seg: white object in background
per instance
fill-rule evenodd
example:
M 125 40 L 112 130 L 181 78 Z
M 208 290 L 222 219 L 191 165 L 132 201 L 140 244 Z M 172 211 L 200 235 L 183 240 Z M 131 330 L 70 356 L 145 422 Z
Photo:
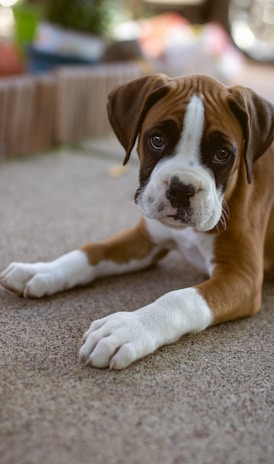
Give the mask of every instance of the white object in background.
M 104 41 L 99 37 L 86 34 L 67 29 L 62 28 L 46 22 L 41 22 L 37 29 L 35 44 L 36 49 L 41 51 L 59 54 L 81 58 L 94 61 L 94 60 L 98 60 L 102 57 L 105 47 Z
M 7 8 L 6 6 L 2 6 L 1 5 L 3 5 L 3 1 L 0 1 L 0 32 L 0 37 L 11 37 L 13 33 L 14 25 L 14 19 L 13 14 L 11 8 Z

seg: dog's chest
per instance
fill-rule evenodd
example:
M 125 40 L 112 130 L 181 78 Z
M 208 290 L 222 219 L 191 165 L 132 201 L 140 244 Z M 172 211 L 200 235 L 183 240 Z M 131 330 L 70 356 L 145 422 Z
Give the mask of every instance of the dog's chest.
M 214 238 L 212 235 L 201 232 L 195 232 L 192 228 L 188 228 L 181 231 L 172 231 L 173 240 L 174 240 L 178 248 L 189 262 L 199 271 L 204 274 L 210 275 L 212 271 L 214 266 L 212 262 L 213 255 L 214 249 Z
M 169 248 L 177 248 L 194 267 L 199 271 L 204 274 L 210 275 L 212 273 L 214 266 L 213 262 L 214 250 L 214 235 L 202 232 L 196 232 L 190 227 L 180 230 L 171 229 L 157 221 L 147 218 L 145 218 L 147 228 L 154 242 L 168 247 Z

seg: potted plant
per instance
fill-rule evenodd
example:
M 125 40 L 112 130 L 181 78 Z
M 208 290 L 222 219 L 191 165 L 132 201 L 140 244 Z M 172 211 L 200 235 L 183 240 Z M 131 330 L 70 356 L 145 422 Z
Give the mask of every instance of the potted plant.
M 45 15 L 48 21 L 64 28 L 82 32 L 103 37 L 107 35 L 110 19 L 110 0 L 52 0 L 47 2 L 46 3 Z
M 14 30 L 14 38 L 17 45 L 23 54 L 29 45 L 34 40 L 38 24 L 42 16 L 43 6 L 43 0 L 18 0 L 12 7 L 15 25 Z
M 108 35 L 111 16 L 111 0 L 40 0 L 43 5 L 43 13 L 44 21 L 39 24 L 36 33 L 36 38 L 29 50 L 29 69 L 34 72 L 47 70 L 57 65 L 64 64 L 89 64 L 99 62 L 103 54 L 105 46 L 105 40 Z

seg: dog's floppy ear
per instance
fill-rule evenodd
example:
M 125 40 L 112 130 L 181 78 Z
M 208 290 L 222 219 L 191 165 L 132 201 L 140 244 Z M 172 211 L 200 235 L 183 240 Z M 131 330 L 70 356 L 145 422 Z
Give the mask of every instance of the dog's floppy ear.
M 272 142 L 274 138 L 274 106 L 269 102 L 250 89 L 240 86 L 235 86 L 230 88 L 229 105 L 241 124 L 244 140 L 244 154 L 248 181 L 250 184 L 252 180 L 252 173 L 253 163 L 265 152 Z
M 107 108 L 109 120 L 116 135 L 122 145 L 126 149 L 126 154 L 123 165 L 127 163 L 146 114 L 151 107 L 167 92 L 169 79 L 165 74 L 152 74 L 134 80 L 115 89 L 109 94 Z

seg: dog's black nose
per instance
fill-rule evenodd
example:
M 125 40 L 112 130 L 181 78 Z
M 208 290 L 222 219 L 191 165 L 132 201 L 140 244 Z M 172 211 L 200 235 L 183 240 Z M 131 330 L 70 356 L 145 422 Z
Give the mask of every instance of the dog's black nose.
M 178 176 L 173 176 L 171 180 L 169 188 L 166 193 L 166 197 L 174 208 L 189 208 L 190 204 L 190 198 L 195 195 L 195 187 L 191 184 L 185 184 L 179 180 Z

